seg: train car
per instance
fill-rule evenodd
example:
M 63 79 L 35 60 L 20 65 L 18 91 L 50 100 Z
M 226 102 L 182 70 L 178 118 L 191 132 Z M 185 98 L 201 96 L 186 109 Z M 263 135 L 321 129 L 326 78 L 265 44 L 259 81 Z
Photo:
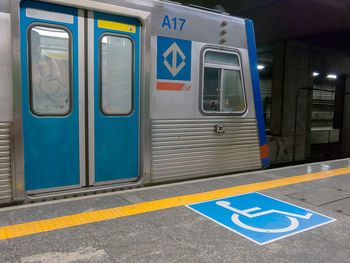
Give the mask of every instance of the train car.
M 191 7 L 172 2 L 153 0 L 140 0 L 136 1 L 114 0 L 91 1 L 87 0 L 0 0 L 0 203 L 5 204 L 41 200 L 134 187 L 168 181 L 176 181 L 261 168 L 269 164 L 261 102 L 253 26 L 252 21 L 236 17 L 220 12 Z

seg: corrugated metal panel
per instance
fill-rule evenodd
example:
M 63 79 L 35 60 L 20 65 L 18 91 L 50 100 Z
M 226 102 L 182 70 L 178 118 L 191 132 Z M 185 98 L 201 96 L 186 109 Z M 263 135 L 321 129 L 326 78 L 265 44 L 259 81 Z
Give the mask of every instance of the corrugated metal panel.
M 11 122 L 0 122 L 0 203 L 6 203 L 11 201 L 12 197 L 11 174 L 10 145 L 10 138 Z
M 270 79 L 261 79 L 260 82 L 261 95 L 263 102 L 266 97 L 267 97 L 271 98 L 272 90 L 272 80 Z
M 151 175 L 153 181 L 196 176 L 201 176 L 259 168 L 261 165 L 260 153 L 256 121 L 255 119 L 192 119 L 188 120 L 152 120 L 152 142 L 151 165 Z M 219 123 L 223 124 L 225 129 L 225 133 L 215 133 L 215 125 Z
M 315 100 L 321 103 L 323 101 L 329 102 L 333 103 L 335 99 L 335 91 L 336 87 L 335 83 L 323 83 L 321 84 L 314 84 L 313 89 L 314 87 L 313 94 L 313 100 Z
M 265 125 L 265 131 L 269 131 L 270 129 L 271 109 L 272 86 L 272 80 L 270 79 L 260 79 L 260 85 L 261 95 L 263 106 L 263 110 Z

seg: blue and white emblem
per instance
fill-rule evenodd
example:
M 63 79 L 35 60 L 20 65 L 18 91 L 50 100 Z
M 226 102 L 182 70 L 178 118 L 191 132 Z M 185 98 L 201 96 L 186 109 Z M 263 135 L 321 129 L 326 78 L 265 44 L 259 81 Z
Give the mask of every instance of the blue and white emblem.
M 258 193 L 247 194 L 189 205 L 188 207 L 227 228 L 261 245 L 266 244 L 291 235 L 335 221 L 335 219 L 280 201 Z
M 175 77 L 179 72 L 186 64 L 185 61 L 186 57 L 182 51 L 176 43 L 175 41 L 166 51 L 162 54 L 164 59 L 163 62 L 164 64 L 172 75 Z M 167 57 L 171 56 L 171 66 L 169 63 L 170 59 Z M 180 63 L 177 62 L 178 58 L 180 59 Z
M 159 36 L 157 38 L 157 80 L 170 80 L 191 81 L 191 52 L 192 42 L 189 40 L 178 39 Z

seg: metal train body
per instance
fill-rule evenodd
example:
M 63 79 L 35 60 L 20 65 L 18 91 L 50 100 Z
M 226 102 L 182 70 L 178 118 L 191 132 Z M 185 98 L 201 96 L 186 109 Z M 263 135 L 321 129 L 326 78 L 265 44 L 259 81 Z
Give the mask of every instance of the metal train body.
M 22 202 L 139 186 L 147 184 L 256 169 L 268 165 L 267 150 L 260 95 L 253 25 L 251 21 L 223 14 L 163 1 L 86 1 L 50 0 L 40 1 L 0 0 L 0 7 L 0 68 L 0 203 Z

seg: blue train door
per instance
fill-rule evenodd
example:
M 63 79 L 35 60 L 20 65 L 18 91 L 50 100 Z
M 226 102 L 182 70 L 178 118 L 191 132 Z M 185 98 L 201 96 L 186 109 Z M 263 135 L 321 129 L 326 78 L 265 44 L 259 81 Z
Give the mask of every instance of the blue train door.
M 78 72 L 81 68 L 78 64 L 78 48 L 80 44 L 78 38 L 78 27 L 83 24 L 82 18 L 78 18 L 78 9 L 33 1 L 22 1 L 20 8 L 20 23 L 22 79 L 22 105 L 25 190 L 29 193 L 79 187 L 85 184 L 84 153 L 79 154 L 79 149 L 84 146 L 83 129 L 79 119 L 79 79 Z
M 138 180 L 139 175 L 140 128 L 139 99 L 139 73 L 140 23 L 135 19 L 30 0 L 22 0 L 20 13 L 22 68 L 22 101 L 25 189 L 28 194 L 77 188 L 82 186 Z
M 137 180 L 139 176 L 140 131 L 139 95 L 140 25 L 137 19 L 89 11 L 88 16 L 88 37 L 89 63 L 90 71 L 94 74 L 88 74 L 89 92 L 89 184 L 94 185 Z

